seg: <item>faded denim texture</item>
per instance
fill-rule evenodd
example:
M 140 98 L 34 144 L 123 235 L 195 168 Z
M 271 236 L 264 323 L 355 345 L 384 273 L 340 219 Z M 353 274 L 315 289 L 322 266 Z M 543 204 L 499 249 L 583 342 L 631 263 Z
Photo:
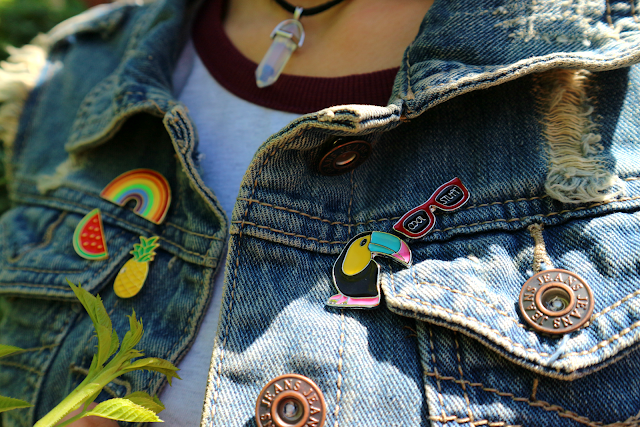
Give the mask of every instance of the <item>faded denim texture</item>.
M 225 265 L 225 292 L 201 425 L 252 427 L 256 397 L 263 385 L 280 374 L 295 373 L 310 377 L 325 394 L 328 426 L 557 426 L 600 425 L 635 426 L 640 424 L 640 264 L 640 134 L 640 29 L 636 5 L 626 1 L 556 1 L 436 0 L 407 51 L 388 106 L 337 106 L 303 116 L 264 143 L 247 171 L 230 222 L 199 177 L 196 134 L 185 108 L 171 96 L 171 73 L 187 33 L 184 22 L 194 6 L 175 0 L 159 0 L 144 6 L 117 4 L 95 10 L 52 31 L 49 61 L 24 109 L 12 152 L 11 196 L 15 206 L 0 219 L 0 341 L 32 350 L 0 362 L 0 391 L 36 404 L 33 409 L 3 413 L 2 426 L 29 426 L 82 380 L 93 345 L 91 323 L 64 283 L 67 278 L 102 296 L 117 328 L 122 328 L 133 307 L 146 324 L 142 347 L 150 354 L 177 362 L 191 344 L 210 295 L 215 268 Z M 414 261 L 409 269 L 381 261 L 384 303 L 373 311 L 328 309 L 323 303 L 334 293 L 331 266 L 347 241 L 359 232 L 388 231 L 402 214 L 425 201 L 436 187 L 457 175 L 470 191 L 470 202 L 454 213 L 438 213 L 434 232 L 410 243 Z M 528 226 L 542 223 L 547 267 L 569 269 L 584 278 L 594 291 L 595 311 L 587 327 L 573 333 L 555 361 L 560 339 L 542 336 L 527 328 L 516 307 L 521 287 L 535 269 L 535 242 Z M 154 168 L 167 177 L 175 197 L 164 225 L 156 226 L 98 197 L 101 189 L 121 172 L 140 167 Z M 112 280 L 140 235 L 160 235 L 160 249 L 141 294 L 129 300 L 119 300 L 112 291 Z M 318 175 L 316 167 L 326 140 L 333 135 L 357 136 L 373 143 L 372 156 L 353 172 L 333 177 Z M 84 261 L 74 254 L 70 238 L 79 219 L 95 207 L 101 208 L 111 257 L 99 262 Z M 134 372 L 108 390 L 121 397 L 130 388 L 155 393 L 164 385 L 160 375 Z M 570 191 L 595 197 L 564 204 L 546 193 L 552 164 Z M 572 79 L 555 88 L 556 68 L 585 69 L 579 90 Z M 568 109 L 573 91 L 583 94 L 575 113 Z M 578 122 L 578 142 L 566 136 Z M 228 255 L 221 253 L 227 233 L 231 233 Z

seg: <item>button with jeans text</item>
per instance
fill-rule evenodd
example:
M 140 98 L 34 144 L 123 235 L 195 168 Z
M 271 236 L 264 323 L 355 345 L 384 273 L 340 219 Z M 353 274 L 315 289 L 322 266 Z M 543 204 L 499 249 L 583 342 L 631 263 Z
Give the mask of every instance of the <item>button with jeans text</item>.
M 559 269 L 542 270 L 530 278 L 521 289 L 519 300 L 519 306 L 523 318 L 535 331 L 550 334 L 565 334 L 576 330 L 583 326 L 590 319 L 594 306 L 593 292 L 584 280 L 570 271 Z
M 260 392 L 256 405 L 256 422 L 258 427 L 300 427 L 307 426 L 322 427 L 326 414 L 326 404 L 322 393 L 316 384 L 308 378 L 297 374 L 284 374 L 270 381 Z

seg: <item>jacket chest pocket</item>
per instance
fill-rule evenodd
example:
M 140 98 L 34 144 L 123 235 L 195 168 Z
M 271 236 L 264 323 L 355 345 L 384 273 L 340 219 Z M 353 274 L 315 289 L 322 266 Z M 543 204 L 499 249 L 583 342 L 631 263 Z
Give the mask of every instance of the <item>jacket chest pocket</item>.
M 575 217 L 539 216 L 536 221 L 512 227 L 504 225 L 480 232 L 460 233 L 444 241 L 429 243 L 417 242 L 412 246 L 415 262 L 411 268 L 384 275 L 383 284 L 388 307 L 394 312 L 417 319 L 416 333 L 420 348 L 431 418 L 438 422 L 504 423 L 518 425 L 572 425 L 570 420 L 579 424 L 594 425 L 613 423 L 635 425 L 639 400 L 640 356 L 636 350 L 640 339 L 640 275 L 638 267 L 640 212 L 621 201 L 597 208 L 590 214 Z M 580 276 L 593 292 L 594 313 L 585 315 L 578 300 L 576 309 L 560 319 L 560 327 L 587 320 L 580 329 L 557 335 L 545 334 L 527 324 L 519 307 L 522 287 L 534 273 L 547 269 L 563 269 Z M 625 206 L 625 210 L 613 210 L 614 206 Z
M 103 218 L 103 228 L 105 239 L 108 245 L 108 258 L 95 261 L 83 259 L 74 251 L 73 242 L 74 230 L 84 215 L 73 212 L 63 211 L 43 206 L 18 206 L 9 211 L 0 220 L 1 246 L 0 273 L 0 294 L 61 299 L 76 299 L 66 280 L 81 285 L 89 291 L 95 293 L 114 273 L 116 268 L 123 263 L 133 245 L 138 239 L 136 235 L 111 224 Z

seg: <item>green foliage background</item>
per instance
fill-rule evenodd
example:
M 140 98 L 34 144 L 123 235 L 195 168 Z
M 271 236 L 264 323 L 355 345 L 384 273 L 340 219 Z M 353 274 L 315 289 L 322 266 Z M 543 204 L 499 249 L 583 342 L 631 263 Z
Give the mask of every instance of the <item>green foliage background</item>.
M 46 32 L 58 23 L 85 10 L 87 6 L 80 0 L 0 0 L 0 62 L 8 57 L 6 46 L 12 46 L 19 47 L 31 41 L 38 33 Z M 0 149 L 0 213 L 4 212 L 9 207 L 4 170 L 4 153 Z
M 4 60 L 8 56 L 5 49 L 6 45 L 21 46 L 27 43 L 40 32 L 46 32 L 61 21 L 81 12 L 86 8 L 82 1 L 78 0 L 0 0 L 0 60 Z

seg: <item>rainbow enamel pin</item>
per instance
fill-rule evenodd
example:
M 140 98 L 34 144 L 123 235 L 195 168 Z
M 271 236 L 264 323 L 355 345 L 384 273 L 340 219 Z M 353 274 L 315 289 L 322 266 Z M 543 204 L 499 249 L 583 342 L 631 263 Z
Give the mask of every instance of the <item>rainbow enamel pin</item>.
M 409 247 L 404 241 L 392 234 L 374 231 L 359 234 L 349 241 L 334 264 L 333 271 L 333 280 L 338 293 L 329 298 L 325 305 L 340 308 L 374 308 L 379 305 L 381 297 L 380 293 L 379 274 L 380 267 L 374 259 L 377 255 L 386 256 L 399 262 L 406 267 L 411 265 L 412 255 Z
M 133 212 L 151 222 L 158 224 L 162 223 L 167 213 L 171 200 L 171 192 L 170 187 L 166 179 L 158 172 L 148 169 L 135 169 L 122 174 L 109 183 L 101 192 L 101 197 L 122 207 L 131 200 L 135 200 L 136 204 Z

